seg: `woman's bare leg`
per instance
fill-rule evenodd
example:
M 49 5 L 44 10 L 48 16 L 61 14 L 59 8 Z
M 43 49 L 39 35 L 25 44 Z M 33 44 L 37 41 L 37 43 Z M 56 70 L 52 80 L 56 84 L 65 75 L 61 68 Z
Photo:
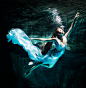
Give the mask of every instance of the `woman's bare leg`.
M 52 47 L 52 43 L 54 42 L 48 42 L 42 47 L 41 52 L 44 56 Z M 54 33 L 53 36 L 50 38 L 54 38 Z

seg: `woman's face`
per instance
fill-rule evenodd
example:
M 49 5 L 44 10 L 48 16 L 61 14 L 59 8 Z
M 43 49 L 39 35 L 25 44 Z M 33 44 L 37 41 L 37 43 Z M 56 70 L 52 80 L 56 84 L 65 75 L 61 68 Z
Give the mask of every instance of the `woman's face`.
M 63 34 L 64 34 L 64 32 L 61 28 L 57 28 L 56 31 L 58 35 Z
M 64 32 L 61 28 L 57 28 L 55 32 L 56 32 L 57 37 L 60 39 L 62 39 L 62 38 L 64 34 Z

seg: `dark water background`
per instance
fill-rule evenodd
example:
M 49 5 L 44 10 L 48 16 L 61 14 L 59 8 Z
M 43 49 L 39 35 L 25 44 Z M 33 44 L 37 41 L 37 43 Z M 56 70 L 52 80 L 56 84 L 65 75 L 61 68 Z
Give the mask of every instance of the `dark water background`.
M 86 1 L 84 0 L 65 0 L 67 1 L 61 0 L 46 0 L 30 0 L 32 1 L 26 0 L 1 0 L 0 3 L 0 53 L 0 79 L 2 88 L 29 88 L 27 87 L 36 88 L 86 88 L 86 62 L 86 10 Z M 62 56 L 53 68 L 49 69 L 41 66 L 34 70 L 30 76 L 26 78 L 24 75 L 25 71 L 26 71 L 31 68 L 28 66 L 27 66 L 29 59 L 26 52 L 20 46 L 16 45 L 12 45 L 12 43 L 7 43 L 6 35 L 11 28 L 19 28 L 23 30 L 29 37 L 43 37 L 48 38 L 46 37 L 51 37 L 54 31 L 57 26 L 64 25 L 65 27 L 65 32 L 68 30 L 72 22 L 74 17 L 77 12 L 80 12 L 80 16 L 76 19 L 74 26 L 68 39 L 68 45 L 64 55 Z M 58 14 L 61 18 L 62 22 L 60 23 L 58 23 L 54 22 L 52 12 L 52 11 L 56 9 L 59 14 Z

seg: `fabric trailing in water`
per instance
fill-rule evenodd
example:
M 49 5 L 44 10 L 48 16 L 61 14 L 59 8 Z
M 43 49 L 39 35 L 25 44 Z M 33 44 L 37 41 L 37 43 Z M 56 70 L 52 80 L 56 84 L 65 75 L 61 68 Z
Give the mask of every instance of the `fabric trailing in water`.
M 60 47 L 56 41 L 55 46 L 55 47 L 50 49 L 47 53 L 48 54 L 42 55 L 42 54 L 39 48 L 40 47 L 38 47 L 33 44 L 32 43 L 28 36 L 26 35 L 24 31 L 18 28 L 14 28 L 16 29 L 12 28 L 8 33 L 6 36 L 8 40 L 7 39 L 8 42 L 12 41 L 13 44 L 17 44 L 23 47 L 23 48 L 28 54 L 29 58 L 35 61 L 39 62 L 43 62 L 43 63 L 42 65 L 44 66 L 50 68 L 52 68 L 58 60 L 64 53 L 66 46 L 63 48 L 61 48 L 59 52 L 58 52 L 57 48 Z M 48 65 L 50 66 L 46 66 L 44 65 L 43 64 L 50 64 Z

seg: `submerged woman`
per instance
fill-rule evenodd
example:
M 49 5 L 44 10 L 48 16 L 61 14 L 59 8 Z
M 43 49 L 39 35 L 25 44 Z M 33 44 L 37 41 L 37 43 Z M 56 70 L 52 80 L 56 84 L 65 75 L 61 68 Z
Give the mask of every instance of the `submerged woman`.
M 23 47 L 23 49 L 27 52 L 30 59 L 34 61 L 35 61 L 35 63 L 31 69 L 29 70 L 31 71 L 26 72 L 25 75 L 27 76 L 36 68 L 40 65 L 50 68 L 52 68 L 58 60 L 64 53 L 67 43 L 67 37 L 71 30 L 73 26 L 74 22 L 77 16 L 78 18 L 79 14 L 78 12 L 75 17 L 73 22 L 72 23 L 70 28 L 66 34 L 64 34 L 64 31 L 60 28 L 57 27 L 55 30 L 55 31 L 52 37 L 48 39 L 42 38 L 30 38 L 25 34 L 23 30 L 16 28 L 18 29 L 11 29 L 7 35 L 6 36 L 8 40 L 9 43 L 12 39 L 12 43 L 15 44 L 17 44 Z M 34 39 L 43 41 L 47 41 L 47 43 L 43 46 L 42 46 L 40 50 L 37 46 L 36 46 L 32 44 L 31 39 Z M 55 43 L 55 47 L 53 49 L 52 46 L 53 41 Z M 32 63 L 30 62 L 27 64 L 29 65 Z

